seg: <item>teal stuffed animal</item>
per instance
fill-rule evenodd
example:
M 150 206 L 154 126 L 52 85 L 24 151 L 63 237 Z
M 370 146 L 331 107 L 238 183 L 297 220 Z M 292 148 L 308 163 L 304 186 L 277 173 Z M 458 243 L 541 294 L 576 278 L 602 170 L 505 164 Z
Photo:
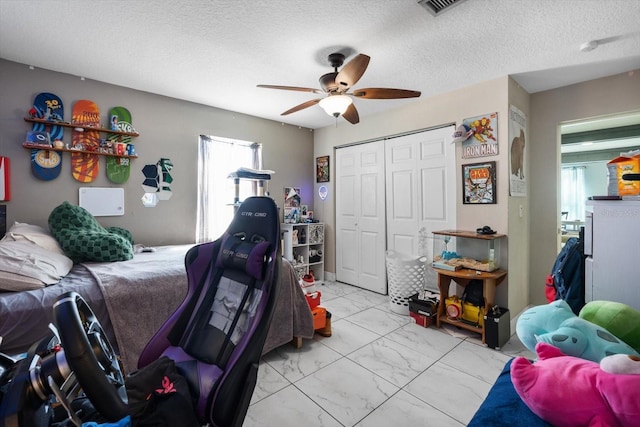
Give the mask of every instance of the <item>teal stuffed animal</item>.
M 545 342 L 559 348 L 565 355 L 577 357 L 599 363 L 604 357 L 614 354 L 626 354 L 640 357 L 638 352 L 602 327 L 581 318 L 575 315 L 568 304 L 563 300 L 556 300 L 549 304 L 533 307 L 525 311 L 519 316 L 516 326 L 516 333 L 523 344 L 534 353 L 537 342 Z

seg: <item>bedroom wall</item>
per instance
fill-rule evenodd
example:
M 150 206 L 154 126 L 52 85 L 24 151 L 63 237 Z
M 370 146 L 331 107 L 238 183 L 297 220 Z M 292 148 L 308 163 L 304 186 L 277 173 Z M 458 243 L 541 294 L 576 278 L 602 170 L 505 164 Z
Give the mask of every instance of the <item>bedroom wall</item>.
M 311 194 L 315 173 L 311 160 L 313 155 L 313 131 L 229 111 L 81 78 L 77 76 L 37 68 L 32 70 L 26 65 L 0 59 L 0 155 L 9 157 L 11 162 L 11 200 L 7 202 L 7 226 L 16 221 L 46 226 L 48 215 L 54 207 L 66 200 L 78 204 L 78 188 L 82 186 L 109 187 L 122 187 L 125 191 L 125 216 L 100 217 L 98 221 L 105 226 L 118 226 L 131 230 L 137 242 L 152 245 L 190 243 L 195 241 L 197 186 L 197 144 L 200 133 L 263 143 L 263 168 L 277 171 L 268 186 L 273 198 L 282 206 L 282 188 L 293 183 L 301 187 L 304 194 Z M 82 184 L 71 178 L 70 153 L 63 153 L 62 170 L 59 177 L 51 181 L 40 181 L 30 172 L 30 151 L 21 146 L 31 125 L 23 120 L 32 104 L 34 96 L 40 92 L 51 92 L 58 95 L 64 103 L 66 121 L 70 121 L 72 104 L 79 99 L 91 99 L 100 107 L 103 123 L 107 123 L 107 112 L 111 107 L 122 105 L 131 110 L 134 126 L 141 135 L 133 140 L 139 157 L 132 161 L 131 176 L 125 184 L 116 185 L 107 180 L 105 172 L 105 159 L 101 157 L 99 178 L 89 184 Z M 156 208 L 145 208 L 139 200 L 143 196 L 141 168 L 147 164 L 154 164 L 161 158 L 170 158 L 173 163 L 172 199 L 159 202 Z M 70 142 L 71 130 L 66 128 L 64 140 Z M 304 200 L 313 209 L 312 199 Z M 292 159 L 308 159 L 308 161 L 292 161 Z
M 504 285 L 498 287 L 497 301 L 500 305 L 507 301 L 513 317 L 529 304 L 536 305 L 545 304 L 544 283 L 560 248 L 559 185 L 560 154 L 559 149 L 559 124 L 599 116 L 640 110 L 640 70 L 629 72 L 529 95 L 511 79 L 503 78 L 483 83 L 457 91 L 413 102 L 392 112 L 366 118 L 356 127 L 343 122 L 337 126 L 316 130 L 314 156 L 331 155 L 331 167 L 335 166 L 335 146 L 380 138 L 385 136 L 452 122 L 459 123 L 463 118 L 498 110 L 500 121 L 500 147 L 498 182 L 501 188 L 496 212 L 490 209 L 475 212 L 461 208 L 459 184 L 456 196 L 458 207 L 457 219 L 459 228 L 471 228 L 480 223 L 489 223 L 498 231 L 507 230 L 509 253 L 508 296 Z M 501 147 L 508 147 L 506 117 L 508 104 L 517 105 L 528 117 L 528 129 L 525 154 L 528 197 L 509 197 L 507 208 L 503 195 L 508 194 L 506 153 Z M 320 199 L 315 197 L 316 212 L 326 212 L 323 219 L 327 224 L 327 239 L 325 264 L 327 272 L 335 272 L 335 204 L 332 197 L 335 178 L 332 171 L 329 196 L 323 209 Z M 461 154 L 457 151 L 458 168 Z M 523 205 L 523 215 L 518 214 Z
M 458 170 L 463 163 L 472 163 L 484 161 L 497 161 L 497 170 L 498 197 L 496 205 L 471 206 L 462 204 L 461 181 L 457 182 L 455 198 L 457 207 L 456 218 L 457 226 L 461 229 L 475 230 L 479 226 L 488 224 L 494 229 L 508 234 L 509 216 L 514 214 L 509 212 L 508 191 L 508 124 L 509 94 L 511 80 L 507 76 L 429 98 L 421 98 L 392 111 L 363 118 L 356 127 L 341 120 L 337 127 L 332 126 L 316 130 L 314 156 L 331 155 L 331 168 L 335 167 L 335 147 L 356 142 L 379 139 L 383 137 L 452 123 L 459 124 L 463 119 L 493 112 L 498 112 L 498 132 L 499 152 L 498 156 L 462 160 L 461 145 L 456 146 L 456 166 Z M 325 269 L 330 272 L 335 272 L 335 201 L 332 196 L 335 189 L 335 175 L 332 170 L 331 180 L 328 184 L 329 196 L 323 204 L 316 194 L 314 203 L 316 212 L 323 214 L 322 219 L 327 225 L 325 253 Z M 501 305 L 517 308 L 510 300 L 510 295 L 528 295 L 526 282 L 519 280 L 511 281 L 510 276 L 497 288 L 496 302 Z M 511 253 L 510 247 L 518 248 L 526 245 L 526 241 L 515 240 L 515 247 L 510 235 L 502 249 L 504 258 Z M 528 113 L 528 94 L 520 89 L 517 107 Z M 525 266 L 511 264 L 510 255 L 508 270 L 513 270 L 515 277 L 527 274 Z

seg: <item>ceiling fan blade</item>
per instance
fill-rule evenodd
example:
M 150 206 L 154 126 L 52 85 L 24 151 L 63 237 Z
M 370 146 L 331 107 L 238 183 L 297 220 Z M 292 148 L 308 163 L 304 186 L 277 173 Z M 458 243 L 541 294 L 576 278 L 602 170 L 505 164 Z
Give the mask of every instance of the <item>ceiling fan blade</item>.
M 359 123 L 359 115 L 356 108 L 354 104 L 352 103 L 342 115 L 346 120 L 353 124 L 355 124 Z
M 319 99 L 310 100 L 296 106 L 280 114 L 283 115 L 287 115 L 301 110 L 310 107 L 319 103 L 319 101 L 323 98 L 319 98 Z
M 322 90 L 312 88 L 300 87 L 291 86 L 271 85 L 257 85 L 257 87 L 262 88 L 285 90 L 295 91 L 308 92 L 323 94 Z
M 366 70 L 370 60 L 369 56 L 362 54 L 360 54 L 346 64 L 337 75 L 335 79 L 339 91 L 344 92 L 359 81 Z
M 406 90 L 402 89 L 380 88 L 368 88 L 364 89 L 358 89 L 353 91 L 352 95 L 360 98 L 371 99 L 390 99 L 411 98 L 418 97 L 421 95 L 421 91 Z

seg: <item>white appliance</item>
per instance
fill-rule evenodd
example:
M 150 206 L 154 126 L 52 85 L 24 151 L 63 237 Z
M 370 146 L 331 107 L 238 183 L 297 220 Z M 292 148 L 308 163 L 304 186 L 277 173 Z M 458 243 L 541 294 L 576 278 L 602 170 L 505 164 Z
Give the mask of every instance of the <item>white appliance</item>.
M 607 200 L 587 201 L 586 211 L 585 244 L 585 298 L 587 302 L 594 300 L 603 300 L 621 302 L 640 310 L 640 201 L 632 200 L 611 201 Z

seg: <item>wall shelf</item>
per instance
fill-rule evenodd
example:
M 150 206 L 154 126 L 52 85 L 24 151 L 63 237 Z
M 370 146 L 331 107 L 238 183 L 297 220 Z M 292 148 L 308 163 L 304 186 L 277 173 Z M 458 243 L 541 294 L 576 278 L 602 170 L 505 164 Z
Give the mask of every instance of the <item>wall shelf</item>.
M 81 153 L 94 155 L 115 157 L 124 158 L 130 158 L 134 159 L 138 157 L 137 155 L 121 155 L 112 153 L 108 153 L 92 151 L 74 149 L 60 148 L 56 148 L 51 146 L 45 145 L 38 145 L 36 144 L 22 143 L 23 148 L 31 150 L 43 150 L 61 152 Z
M 313 270 L 316 283 L 324 281 L 324 223 L 285 223 L 280 225 L 283 232 L 283 245 L 284 257 L 291 262 L 299 278 Z M 298 237 L 294 238 L 294 230 L 295 230 Z
M 140 133 L 134 132 L 128 132 L 116 130 L 109 129 L 100 127 L 88 126 L 84 126 L 80 124 L 76 124 L 68 122 L 59 122 L 36 118 L 25 117 L 24 120 L 27 122 L 35 123 L 39 123 L 51 126 L 59 126 L 69 128 L 81 128 L 85 130 L 95 131 L 107 133 L 127 136 L 138 137 Z M 78 150 L 71 150 L 74 151 L 80 151 Z M 96 153 L 90 153 L 93 154 L 98 154 Z

